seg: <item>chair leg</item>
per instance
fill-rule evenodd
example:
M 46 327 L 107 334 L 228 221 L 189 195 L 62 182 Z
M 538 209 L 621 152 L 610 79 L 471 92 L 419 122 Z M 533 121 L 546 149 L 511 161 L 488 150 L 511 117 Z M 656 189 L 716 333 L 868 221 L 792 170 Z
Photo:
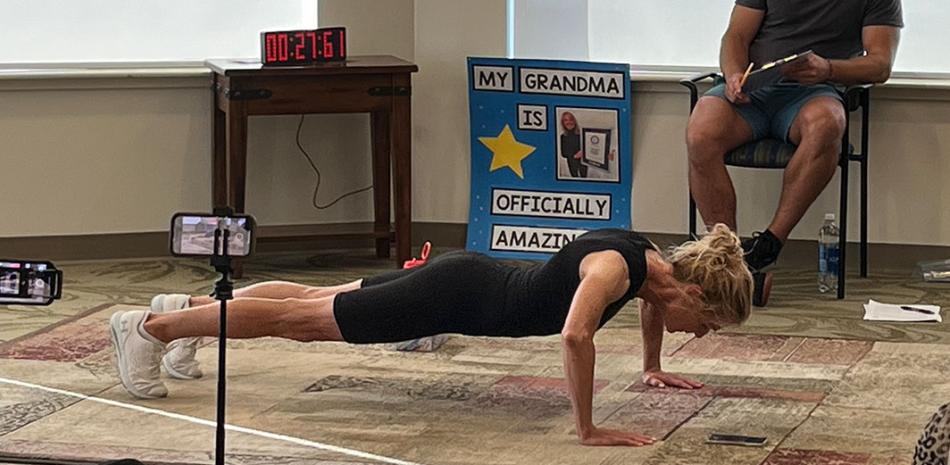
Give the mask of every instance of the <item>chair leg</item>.
M 846 158 L 842 163 L 841 168 L 841 185 L 840 196 L 839 219 L 839 236 L 838 279 L 837 298 L 842 300 L 845 296 L 846 274 L 847 229 L 848 219 L 847 211 L 848 205 L 848 180 L 849 162 Z
M 868 161 L 866 157 L 861 161 L 860 202 L 860 223 L 860 276 L 865 279 L 868 275 L 868 239 L 867 235 L 868 211 Z
M 867 233 L 868 203 L 868 174 L 869 152 L 870 98 L 870 89 L 865 89 L 860 96 L 862 126 L 861 131 L 861 185 L 861 246 L 861 277 L 867 277 L 868 260 L 867 253 L 868 246 Z
M 690 193 L 689 199 L 688 228 L 688 239 L 693 240 L 697 239 L 697 235 L 695 234 L 696 212 L 696 206 L 695 202 L 693 198 Z

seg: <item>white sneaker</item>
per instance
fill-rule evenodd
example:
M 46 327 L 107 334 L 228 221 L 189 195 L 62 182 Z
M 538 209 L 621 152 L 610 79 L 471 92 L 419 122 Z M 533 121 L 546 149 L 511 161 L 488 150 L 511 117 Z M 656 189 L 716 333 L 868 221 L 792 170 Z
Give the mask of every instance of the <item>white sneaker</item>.
M 144 311 L 127 311 L 113 314 L 110 320 L 110 331 L 120 380 L 123 386 L 131 395 L 143 399 L 153 399 L 167 396 L 168 392 L 165 386 L 160 379 L 160 359 L 163 347 L 162 343 L 144 331 L 143 324 L 148 314 Z
M 162 359 L 162 364 L 169 376 L 176 379 L 189 380 L 201 378 L 203 374 L 195 357 L 197 348 L 201 341 L 201 337 L 190 337 L 171 341 L 166 348 L 166 353 Z M 190 296 L 183 294 L 159 294 L 152 299 L 150 307 L 152 312 L 159 313 L 182 310 L 188 307 Z

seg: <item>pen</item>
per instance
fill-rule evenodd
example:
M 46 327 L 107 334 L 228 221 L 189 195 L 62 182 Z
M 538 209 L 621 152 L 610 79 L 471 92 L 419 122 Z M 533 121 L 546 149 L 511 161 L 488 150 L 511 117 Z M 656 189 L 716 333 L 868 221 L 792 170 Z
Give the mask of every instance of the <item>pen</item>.
M 754 65 L 754 62 L 750 62 L 741 80 L 740 81 L 740 88 L 744 85 Z
M 918 308 L 909 306 L 900 306 L 901 310 L 918 312 L 919 313 L 930 315 L 935 315 L 935 312 L 931 311 L 932 310 Z

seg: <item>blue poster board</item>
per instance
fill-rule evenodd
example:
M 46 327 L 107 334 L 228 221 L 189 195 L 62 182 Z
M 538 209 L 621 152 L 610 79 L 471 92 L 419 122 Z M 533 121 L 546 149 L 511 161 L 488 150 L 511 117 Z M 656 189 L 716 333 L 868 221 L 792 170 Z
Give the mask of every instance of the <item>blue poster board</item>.
M 508 259 L 545 259 L 579 235 L 589 230 L 613 227 L 629 229 L 631 224 L 632 158 L 631 140 L 629 66 L 624 64 L 485 58 L 468 58 L 471 135 L 471 201 L 466 249 Z

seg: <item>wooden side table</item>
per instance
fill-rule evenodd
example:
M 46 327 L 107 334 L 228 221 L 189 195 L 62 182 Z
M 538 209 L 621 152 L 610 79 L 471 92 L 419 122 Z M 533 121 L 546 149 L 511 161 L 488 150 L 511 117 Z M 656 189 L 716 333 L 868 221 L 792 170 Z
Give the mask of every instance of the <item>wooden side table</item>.
M 244 212 L 245 202 L 248 116 L 323 113 L 371 113 L 374 201 L 375 219 L 372 229 L 332 228 L 321 236 L 344 237 L 374 237 L 378 258 L 389 258 L 391 241 L 395 241 L 397 265 L 410 258 L 411 234 L 411 74 L 419 69 L 415 64 L 390 56 L 350 56 L 346 62 L 312 66 L 263 67 L 257 59 L 213 59 L 206 62 L 214 74 L 213 90 L 214 100 L 212 196 L 214 207 L 231 206 L 237 213 Z M 293 228 L 284 228 L 278 233 L 258 236 L 260 240 L 312 238 L 313 234 L 303 234 Z M 390 196 L 391 186 L 394 195 L 395 225 L 391 225 Z

